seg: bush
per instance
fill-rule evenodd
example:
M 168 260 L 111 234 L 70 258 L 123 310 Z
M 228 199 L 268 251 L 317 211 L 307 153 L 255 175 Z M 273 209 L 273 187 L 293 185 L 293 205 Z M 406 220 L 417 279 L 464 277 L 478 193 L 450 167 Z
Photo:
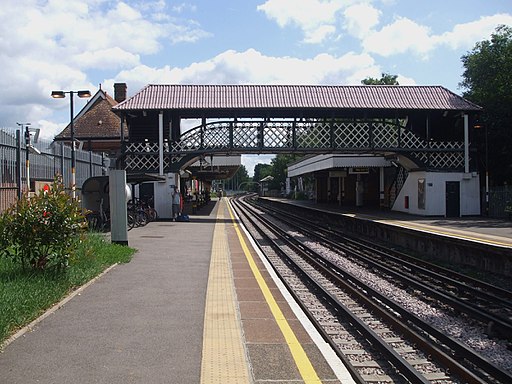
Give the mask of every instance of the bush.
M 73 256 L 86 228 L 86 221 L 78 202 L 66 194 L 60 177 L 56 177 L 52 186 L 48 191 L 42 191 L 38 194 L 30 198 L 25 195 L 12 207 L 0 216 L 0 257 L 7 257 L 17 263 L 21 263 L 23 268 L 63 270 L 68 264 L 69 258 Z
M 109 243 L 102 234 L 90 232 L 85 233 L 84 240 L 79 244 L 73 257 L 69 259 L 69 264 L 64 273 L 55 273 L 50 270 L 24 270 L 20 264 L 6 258 L 0 258 L 0 355 L 2 342 L 14 332 L 39 316 L 45 310 L 60 300 L 69 293 L 90 280 L 115 263 L 124 263 L 129 262 L 135 250 L 125 246 Z

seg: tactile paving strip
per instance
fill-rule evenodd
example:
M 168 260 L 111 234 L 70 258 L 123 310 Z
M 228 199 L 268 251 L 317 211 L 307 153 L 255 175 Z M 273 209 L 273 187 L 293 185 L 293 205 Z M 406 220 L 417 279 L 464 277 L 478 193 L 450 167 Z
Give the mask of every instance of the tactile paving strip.
M 243 341 L 238 312 L 235 306 L 235 291 L 232 274 L 227 236 L 225 231 L 224 216 L 225 202 L 221 202 L 214 231 L 206 301 L 203 341 L 203 357 L 201 371 L 201 384 L 237 384 L 250 382 L 247 361 Z

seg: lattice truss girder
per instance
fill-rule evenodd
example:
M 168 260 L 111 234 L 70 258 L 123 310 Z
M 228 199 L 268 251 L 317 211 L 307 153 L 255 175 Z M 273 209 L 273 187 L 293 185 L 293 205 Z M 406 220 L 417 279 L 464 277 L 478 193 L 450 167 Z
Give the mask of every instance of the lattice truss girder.
M 406 151 L 417 159 L 433 168 L 459 168 L 463 166 L 463 142 L 429 142 L 394 121 L 316 120 L 272 120 L 270 121 L 223 121 L 210 123 L 192 129 L 182 134 L 179 141 L 171 143 L 170 152 L 168 146 L 164 150 L 165 167 L 169 167 L 169 157 L 171 164 L 178 163 L 187 155 L 191 155 L 197 152 L 208 153 L 235 151 L 249 153 L 259 153 L 263 150 L 269 152 L 273 150 L 301 152 L 324 150 L 333 151 L 367 150 Z M 154 169 L 158 168 L 158 143 L 130 143 L 126 149 L 126 166 L 133 170 Z
M 131 143 L 127 144 L 125 152 L 126 154 L 125 161 L 126 169 L 136 171 L 155 170 L 159 168 L 159 148 L 158 143 L 151 143 L 147 142 L 145 143 Z M 169 149 L 168 146 L 164 148 L 164 168 L 168 169 L 170 165 L 169 158 Z

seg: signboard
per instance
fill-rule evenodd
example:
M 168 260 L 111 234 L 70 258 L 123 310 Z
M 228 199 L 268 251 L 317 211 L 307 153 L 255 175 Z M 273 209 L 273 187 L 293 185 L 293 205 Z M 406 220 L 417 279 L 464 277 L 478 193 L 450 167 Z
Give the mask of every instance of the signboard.
M 50 189 L 53 184 L 53 181 L 37 180 L 36 180 L 33 182 L 34 186 L 33 191 L 37 194 L 42 190 L 44 190 L 46 192 Z
M 329 177 L 333 178 L 336 177 L 345 177 L 347 176 L 347 172 L 345 171 L 329 171 Z
M 351 167 L 353 168 L 349 168 L 349 174 L 369 174 L 369 168 L 367 167 Z

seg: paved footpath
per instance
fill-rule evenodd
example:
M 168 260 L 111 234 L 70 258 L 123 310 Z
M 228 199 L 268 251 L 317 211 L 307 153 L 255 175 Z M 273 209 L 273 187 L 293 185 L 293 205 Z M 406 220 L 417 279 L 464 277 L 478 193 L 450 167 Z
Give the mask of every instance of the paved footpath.
M 130 263 L 117 266 L 36 326 L 34 330 L 25 334 L 6 347 L 0 355 L 0 384 L 58 383 L 75 384 L 108 383 L 198 383 L 200 379 L 204 310 L 216 209 L 208 216 L 195 216 L 190 223 L 156 222 L 129 232 L 129 245 L 139 250 Z

